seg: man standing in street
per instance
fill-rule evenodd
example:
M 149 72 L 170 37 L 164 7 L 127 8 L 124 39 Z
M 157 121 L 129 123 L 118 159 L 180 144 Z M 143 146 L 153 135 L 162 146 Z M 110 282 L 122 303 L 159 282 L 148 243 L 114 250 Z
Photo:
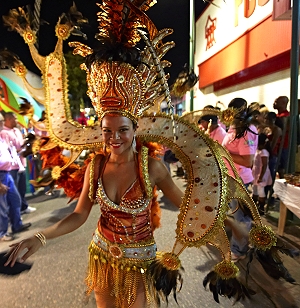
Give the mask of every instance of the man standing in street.
M 31 223 L 23 224 L 20 215 L 21 199 L 10 172 L 11 167 L 16 163 L 10 152 L 6 143 L 0 138 L 0 241 L 9 241 L 14 239 L 13 235 L 8 233 L 8 225 L 10 220 L 11 228 L 13 233 L 18 233 L 27 230 L 31 225 Z
M 9 112 L 4 114 L 4 125 L 0 133 L 1 138 L 6 142 L 12 154 L 15 149 L 19 153 L 21 152 L 24 141 L 21 131 L 17 127 L 16 116 L 11 112 Z M 31 213 L 37 209 L 29 206 L 25 198 L 26 190 L 26 158 L 20 155 L 18 161 L 20 165 L 15 165 L 11 168 L 10 172 L 11 176 L 12 176 L 21 198 L 21 213 Z
M 281 154 L 279 158 L 278 171 L 279 177 L 283 179 L 285 172 L 287 165 L 287 164 L 289 152 L 288 146 L 289 148 L 289 124 L 288 122 L 290 114 L 288 110 L 287 109 L 287 105 L 289 101 L 288 97 L 284 96 L 280 96 L 274 101 L 273 108 L 278 111 L 277 116 L 277 124 L 275 121 L 275 124 L 282 128 L 282 141 L 280 145 L 281 150 Z M 280 148 L 279 151 L 280 153 Z

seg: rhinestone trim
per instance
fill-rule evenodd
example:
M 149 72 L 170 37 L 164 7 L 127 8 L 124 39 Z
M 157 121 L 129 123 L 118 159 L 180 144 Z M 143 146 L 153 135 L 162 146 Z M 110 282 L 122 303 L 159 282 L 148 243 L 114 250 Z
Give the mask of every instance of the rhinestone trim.
M 99 232 L 97 228 L 93 236 L 93 242 L 100 248 L 105 251 L 110 253 L 113 257 L 118 259 L 122 257 L 132 259 L 141 259 L 146 260 L 155 258 L 156 256 L 157 247 L 154 240 L 144 244 L 143 243 L 133 244 L 121 244 L 111 243 L 98 233 Z

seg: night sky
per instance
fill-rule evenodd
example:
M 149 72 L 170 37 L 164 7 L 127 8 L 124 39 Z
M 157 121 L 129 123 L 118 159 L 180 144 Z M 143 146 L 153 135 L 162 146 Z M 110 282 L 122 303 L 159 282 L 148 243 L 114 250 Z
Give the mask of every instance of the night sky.
M 189 62 L 189 17 L 190 13 L 189 4 L 190 0 L 158 0 L 158 3 L 148 10 L 147 14 L 153 21 L 158 29 L 167 28 L 172 28 L 175 32 L 166 39 L 173 40 L 176 46 L 168 52 L 164 58 L 172 63 L 172 67 L 165 71 L 171 75 L 169 82 L 170 86 L 173 83 L 184 64 Z M 41 18 L 51 24 L 41 26 L 39 36 L 39 53 L 44 56 L 53 52 L 56 40 L 54 29 L 59 16 L 64 12 L 67 12 L 74 1 L 68 0 L 42 0 Z M 7 48 L 18 55 L 27 68 L 37 74 L 41 74 L 31 59 L 27 46 L 20 35 L 15 32 L 9 32 L 1 20 L 0 37 L 0 49 Z M 89 19 L 90 27 L 83 30 L 88 36 L 88 41 L 81 40 L 78 36 L 70 36 L 69 41 L 81 41 L 92 47 L 98 41 L 93 37 L 97 31 L 98 22 L 97 24 L 96 14 L 98 10 L 97 1 L 93 0 L 74 0 L 77 8 L 83 15 Z M 30 4 L 33 9 L 34 0 L 12 0 L 6 1 L 2 0 L 0 7 L 0 15 L 6 15 L 10 9 Z M 195 16 L 198 17 L 206 5 L 202 0 L 195 0 Z M 69 50 L 66 42 L 65 44 L 65 51 Z

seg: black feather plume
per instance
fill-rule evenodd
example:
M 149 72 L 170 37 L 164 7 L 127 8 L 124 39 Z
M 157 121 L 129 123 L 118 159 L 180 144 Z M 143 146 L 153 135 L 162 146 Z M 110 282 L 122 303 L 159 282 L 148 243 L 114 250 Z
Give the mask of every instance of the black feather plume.
M 215 271 L 211 271 L 203 280 L 203 286 L 206 288 L 208 284 L 210 290 L 213 294 L 214 300 L 219 304 L 219 296 L 225 296 L 229 298 L 234 298 L 236 302 L 242 299 L 249 298 L 256 292 L 246 287 L 240 282 L 235 278 L 226 279 L 222 279 Z
M 18 56 L 7 49 L 5 48 L 1 50 L 0 51 L 0 68 L 3 69 L 13 69 L 15 65 L 17 65 L 21 62 Z
M 285 267 L 281 258 L 278 253 L 279 251 L 293 257 L 293 253 L 286 248 L 282 246 L 274 246 L 270 249 L 265 251 L 253 248 L 248 252 L 249 257 L 249 261 L 247 265 L 247 274 L 249 274 L 250 268 L 250 264 L 253 259 L 254 255 L 262 266 L 265 272 L 271 277 L 277 280 L 281 278 L 285 279 L 288 282 L 293 283 L 297 282 L 290 274 L 286 267 Z
M 155 288 L 157 292 L 157 302 L 160 306 L 160 299 L 161 293 L 168 304 L 168 297 L 173 290 L 173 296 L 177 304 L 177 299 L 176 295 L 177 291 L 180 291 L 182 286 L 183 281 L 182 277 L 181 272 L 184 271 L 183 267 L 177 270 L 173 270 L 167 269 L 158 259 L 152 263 L 147 271 L 153 281 Z

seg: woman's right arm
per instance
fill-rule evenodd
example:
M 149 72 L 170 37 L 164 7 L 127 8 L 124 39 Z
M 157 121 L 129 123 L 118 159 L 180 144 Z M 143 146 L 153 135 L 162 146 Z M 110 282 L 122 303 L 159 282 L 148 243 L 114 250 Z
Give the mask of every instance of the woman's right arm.
M 88 166 L 85 175 L 84 179 L 83 188 L 76 207 L 74 211 L 70 214 L 55 224 L 41 231 L 40 232 L 44 235 L 47 240 L 52 239 L 71 232 L 77 229 L 85 222 L 88 217 L 90 212 L 93 205 L 88 196 L 89 195 L 90 177 L 90 166 Z M 42 245 L 41 241 L 35 236 L 33 236 L 18 243 L 10 245 L 11 249 L 9 252 L 9 257 L 5 265 L 13 266 L 21 253 L 24 249 L 28 249 L 20 261 L 24 261 L 30 256 L 38 250 Z

